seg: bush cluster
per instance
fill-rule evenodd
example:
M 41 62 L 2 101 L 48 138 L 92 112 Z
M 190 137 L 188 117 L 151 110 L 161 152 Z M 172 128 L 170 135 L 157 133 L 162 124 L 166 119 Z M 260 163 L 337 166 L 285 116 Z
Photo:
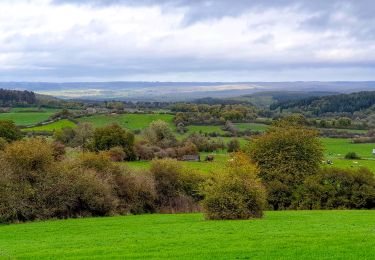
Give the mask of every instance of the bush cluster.
M 203 175 L 186 170 L 177 161 L 170 159 L 153 161 L 150 171 L 132 172 L 128 169 L 120 167 L 112 163 L 107 152 L 94 153 L 90 152 L 82 153 L 76 158 L 68 160 L 56 155 L 56 145 L 43 139 L 27 139 L 8 144 L 0 155 L 0 162 L 2 166 L 0 173 L 0 222 L 10 222 L 29 221 L 39 219 L 79 217 L 84 216 L 105 216 L 117 214 L 164 212 L 191 212 L 199 209 L 198 203 L 201 198 L 199 194 L 199 187 L 205 179 Z
M 375 179 L 373 173 L 364 168 L 356 170 L 331 168 L 327 168 L 322 170 L 317 174 L 307 178 L 298 193 L 296 200 L 297 204 L 296 207 L 302 209 L 371 209 L 375 208 Z
M 253 162 L 259 166 L 261 179 L 268 193 L 267 200 L 268 204 L 268 208 L 276 210 L 285 209 L 338 209 L 342 208 L 353 209 L 360 209 L 364 208 L 369 209 L 375 208 L 374 200 L 375 196 L 375 177 L 370 171 L 363 169 L 357 170 L 328 168 L 322 170 L 320 165 L 322 157 L 322 147 L 318 138 L 315 132 L 301 125 L 300 120 L 296 120 L 292 118 L 287 118 L 278 122 L 264 135 L 255 139 L 249 147 L 249 153 Z M 356 159 L 359 157 L 354 153 L 349 153 L 345 158 Z

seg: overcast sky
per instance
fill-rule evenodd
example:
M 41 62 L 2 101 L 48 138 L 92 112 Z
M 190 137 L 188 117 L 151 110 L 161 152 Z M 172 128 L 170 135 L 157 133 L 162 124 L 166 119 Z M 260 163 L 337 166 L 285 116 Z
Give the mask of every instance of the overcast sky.
M 247 81 L 348 80 L 375 80 L 375 1 L 370 0 L 236 0 L 93 0 L 0 0 L 0 81 L 106 81 L 129 80 L 154 81 Z

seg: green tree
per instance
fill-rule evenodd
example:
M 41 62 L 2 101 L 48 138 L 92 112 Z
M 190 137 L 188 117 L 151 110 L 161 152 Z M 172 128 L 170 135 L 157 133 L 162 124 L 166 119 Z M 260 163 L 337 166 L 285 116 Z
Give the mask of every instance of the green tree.
M 13 121 L 7 120 L 0 120 L 0 137 L 4 138 L 5 140 L 9 142 L 21 139 L 22 137 L 21 131 L 19 129 L 14 123 Z
M 175 145 L 177 141 L 175 136 L 172 130 L 166 122 L 161 120 L 157 120 L 152 122 L 148 128 L 144 131 L 144 136 L 147 141 L 151 144 L 163 147 L 164 148 L 168 147 L 173 146 Z
M 109 150 L 110 148 L 119 146 L 122 147 L 126 155 L 126 160 L 135 160 L 134 145 L 134 134 L 122 128 L 117 124 L 112 124 L 112 125 L 95 129 L 93 137 L 93 148 L 98 151 Z
M 276 210 L 289 208 L 292 203 L 294 193 L 307 177 L 317 173 L 320 167 L 320 164 L 323 158 L 323 150 L 322 145 L 317 136 L 317 132 L 300 125 L 297 121 L 288 119 L 286 120 L 280 120 L 263 135 L 255 139 L 251 142 L 248 150 L 252 161 L 258 165 L 260 169 L 260 176 L 268 192 L 268 202 L 270 207 Z

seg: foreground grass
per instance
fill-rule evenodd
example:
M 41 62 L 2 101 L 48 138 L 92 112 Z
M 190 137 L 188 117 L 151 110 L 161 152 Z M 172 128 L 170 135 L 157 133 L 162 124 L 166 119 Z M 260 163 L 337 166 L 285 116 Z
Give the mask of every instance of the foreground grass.
M 264 219 L 240 221 L 206 221 L 201 214 L 149 215 L 99 218 L 75 219 L 0 226 L 0 257 L 7 258 L 97 258 L 148 258 L 211 259 L 215 258 L 222 259 L 314 259 L 372 259 L 375 254 L 375 211 L 284 211 L 282 212 L 266 212 Z

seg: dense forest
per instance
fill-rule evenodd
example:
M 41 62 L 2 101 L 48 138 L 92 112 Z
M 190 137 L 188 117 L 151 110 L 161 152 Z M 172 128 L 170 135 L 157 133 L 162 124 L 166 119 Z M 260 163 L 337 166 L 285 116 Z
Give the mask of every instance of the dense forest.
M 356 93 L 335 95 L 320 97 L 311 97 L 299 100 L 293 100 L 278 102 L 271 105 L 270 108 L 272 110 L 280 109 L 281 110 L 286 110 L 288 109 L 304 111 L 309 111 L 313 114 L 320 115 L 331 112 L 332 113 L 354 113 L 354 112 L 370 108 L 371 106 L 375 105 L 375 91 L 365 91 Z
M 28 91 L 24 91 L 10 90 L 0 89 L 0 106 L 7 106 L 24 105 L 28 105 L 35 104 L 36 102 L 36 97 L 34 92 Z

